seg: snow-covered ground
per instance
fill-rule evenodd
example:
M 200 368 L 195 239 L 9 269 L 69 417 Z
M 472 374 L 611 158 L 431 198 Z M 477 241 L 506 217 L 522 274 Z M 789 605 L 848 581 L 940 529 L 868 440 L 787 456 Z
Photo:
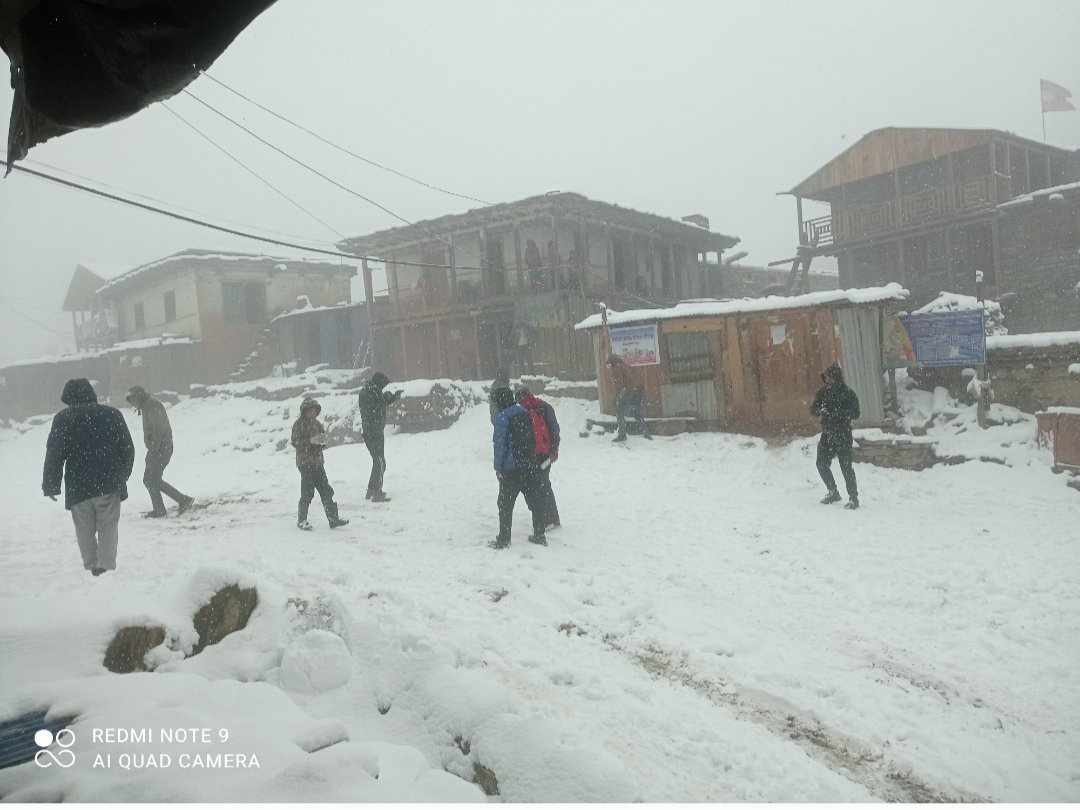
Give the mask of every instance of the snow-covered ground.
M 1020 801 L 1080 799 L 1080 500 L 1020 436 L 1033 422 L 994 428 L 1010 446 L 1007 465 L 976 462 L 915 473 L 857 465 L 864 508 L 855 512 L 820 505 L 812 439 L 777 447 L 740 435 L 696 434 L 613 445 L 606 437 L 577 435 L 597 404 L 557 399 L 565 440 L 553 477 L 565 526 L 541 549 L 526 543 L 527 513 L 519 503 L 512 548 L 491 551 L 497 521 L 487 407 L 475 406 L 445 432 L 387 436 L 389 505 L 363 500 L 370 459 L 360 445 L 328 450 L 328 471 L 349 527 L 330 532 L 315 501 L 313 533 L 294 529 L 298 479 L 290 452 L 277 450 L 299 403 L 208 396 L 169 407 L 179 446 L 166 478 L 203 499 L 205 508 L 161 522 L 138 518 L 149 503 L 135 473 L 122 521 L 118 571 L 96 579 L 82 570 L 68 514 L 37 487 L 48 424 L 0 432 L 0 455 L 10 483 L 0 491 L 5 518 L 0 604 L 0 720 L 37 706 L 75 715 L 77 765 L 66 770 L 25 765 L 0 772 L 0 794 L 12 798 L 146 800 L 483 799 L 473 775 L 493 773 L 502 799 L 523 801 L 988 799 Z M 234 576 L 258 586 L 261 603 L 248 627 L 188 660 L 159 649 L 157 672 L 112 676 L 100 666 L 104 648 L 118 625 L 148 618 L 166 625 L 174 648 L 191 642 L 191 612 L 212 584 Z M 176 764 L 183 745 L 93 743 L 92 727 L 192 727 L 226 729 L 230 739 L 203 746 L 212 753 L 257 754 L 259 769 L 192 770 Z M 171 767 L 92 768 L 96 753 L 172 753 Z M 137 421 L 126 411 L 138 447 Z

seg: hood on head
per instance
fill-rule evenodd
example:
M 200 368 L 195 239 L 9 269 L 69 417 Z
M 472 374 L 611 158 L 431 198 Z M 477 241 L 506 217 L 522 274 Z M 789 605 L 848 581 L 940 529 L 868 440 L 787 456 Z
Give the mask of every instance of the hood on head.
M 834 363 L 825 370 L 821 376 L 822 380 L 827 384 L 838 384 L 844 382 L 843 372 L 839 364 Z
M 149 397 L 148 393 L 142 386 L 134 386 L 129 389 L 129 391 L 126 397 L 126 401 L 136 407 L 141 406 Z
M 522 385 L 515 388 L 514 397 L 516 402 L 521 403 L 525 400 L 530 398 L 535 399 L 532 394 L 531 390 L 527 387 Z
M 368 380 L 368 385 L 377 389 L 382 389 L 389 384 L 389 379 L 383 372 L 377 372 Z
M 316 417 L 321 411 L 321 405 L 317 400 L 311 397 L 306 397 L 302 402 L 300 408 L 300 414 L 302 417 L 307 415 L 312 412 Z
M 92 404 L 97 402 L 96 394 L 89 380 L 85 378 L 78 378 L 67 381 L 63 389 L 60 401 L 66 405 Z
M 499 388 L 494 391 L 492 395 L 492 401 L 499 410 L 503 410 L 515 404 L 515 400 L 513 392 L 508 388 Z

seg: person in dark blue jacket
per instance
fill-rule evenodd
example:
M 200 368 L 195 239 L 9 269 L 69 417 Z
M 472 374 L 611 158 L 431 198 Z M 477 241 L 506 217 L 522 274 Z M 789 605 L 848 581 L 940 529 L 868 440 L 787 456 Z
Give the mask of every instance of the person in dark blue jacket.
M 134 446 L 124 418 L 116 408 L 100 404 L 88 379 L 71 379 L 65 385 L 60 399 L 67 407 L 54 417 L 48 438 L 43 473 L 42 491 L 45 496 L 55 500 L 64 484 L 65 506 L 71 512 L 84 567 L 96 576 L 115 569 L 121 504 L 128 496 L 127 485 L 134 464 Z
M 538 545 L 546 545 L 545 528 L 546 503 L 543 498 L 542 476 L 535 457 L 535 441 L 531 417 L 521 405 L 515 403 L 513 393 L 508 387 L 493 391 L 494 402 L 498 408 L 493 431 L 494 468 L 499 482 L 498 508 L 500 525 L 498 537 L 489 545 L 497 550 L 510 546 L 513 511 L 519 493 L 524 495 L 527 504 L 532 513 L 533 532 L 528 541 Z

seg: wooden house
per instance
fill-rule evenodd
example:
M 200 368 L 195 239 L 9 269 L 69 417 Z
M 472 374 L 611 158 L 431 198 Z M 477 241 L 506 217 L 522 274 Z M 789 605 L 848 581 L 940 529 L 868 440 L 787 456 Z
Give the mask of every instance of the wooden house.
M 615 414 L 615 392 L 606 360 L 622 341 L 621 328 L 644 326 L 642 340 L 655 343 L 631 360 L 631 377 L 646 393 L 646 417 L 686 420 L 690 429 L 720 429 L 761 435 L 815 432 L 819 422 L 809 414 L 813 396 L 821 384 L 821 371 L 839 361 L 849 385 L 858 393 L 862 409 L 861 426 L 880 426 L 884 419 L 884 392 L 882 335 L 886 319 L 907 299 L 907 291 L 895 283 L 877 288 L 825 291 L 795 296 L 683 303 L 671 308 L 595 314 L 575 327 L 590 336 L 598 375 L 601 411 Z
M 707 294 L 707 267 L 700 260 L 707 254 L 718 254 L 736 244 L 739 239 L 710 231 L 700 214 L 681 221 L 589 199 L 575 193 L 552 193 L 347 239 L 339 244 L 343 250 L 383 260 L 390 303 L 388 310 L 375 313 L 372 327 L 376 365 L 398 379 L 437 378 L 488 379 L 500 368 L 581 379 L 594 373 L 591 346 L 572 326 L 594 310 L 596 301 L 613 306 L 654 305 Z M 368 262 L 363 273 L 368 303 L 374 302 L 376 268 Z
M 974 295 L 980 273 L 985 297 L 1012 299 L 1020 306 L 1012 330 L 1033 331 L 1075 328 L 1076 308 L 1052 306 L 1066 279 L 1080 280 L 1080 258 L 1074 249 L 1071 263 L 1043 263 L 1037 258 L 1043 247 L 1037 238 L 1004 220 L 1001 203 L 1080 178 L 1080 166 L 1075 153 L 997 129 L 889 128 L 872 131 L 787 192 L 796 201 L 799 253 L 810 260 L 816 256 L 836 256 L 841 287 L 867 287 L 894 281 L 908 288 L 917 307 L 945 290 Z M 1062 238 L 1076 247 L 1078 224 L 1075 217 Z

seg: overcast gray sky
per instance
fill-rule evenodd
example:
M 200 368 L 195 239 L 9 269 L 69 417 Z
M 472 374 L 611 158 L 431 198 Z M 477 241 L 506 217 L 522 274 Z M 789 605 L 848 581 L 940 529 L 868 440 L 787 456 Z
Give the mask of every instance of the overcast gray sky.
M 713 229 L 740 236 L 756 264 L 790 256 L 795 239 L 793 202 L 774 193 L 789 188 L 870 129 L 886 126 L 994 127 L 1041 140 L 1038 82 L 1043 77 L 1068 87 L 1080 102 L 1080 2 L 1065 0 L 1004 4 L 971 0 L 771 2 L 581 0 L 543 4 L 512 0 L 317 0 L 278 0 L 220 58 L 210 72 L 270 107 L 364 154 L 435 183 L 490 201 L 506 201 L 557 189 L 675 217 L 699 211 L 710 217 Z M 68 341 L 31 320 L 69 334 L 69 320 L 57 310 L 76 262 L 109 276 L 185 247 L 283 252 L 137 212 L 14 174 L 0 183 L 0 362 L 59 351 Z M 329 242 L 335 235 L 271 193 L 157 105 L 121 123 L 66 136 L 32 150 L 30 157 L 129 191 L 151 196 L 211 217 Z M 190 89 L 332 175 L 413 220 L 471 208 L 468 203 L 415 186 L 334 152 L 234 98 L 203 78 Z M 297 169 L 182 95 L 167 103 L 348 236 L 396 224 L 388 215 Z M 1080 147 L 1080 113 L 1048 114 L 1048 139 L 1059 146 Z M 4 141 L 12 91 L 0 89 Z

